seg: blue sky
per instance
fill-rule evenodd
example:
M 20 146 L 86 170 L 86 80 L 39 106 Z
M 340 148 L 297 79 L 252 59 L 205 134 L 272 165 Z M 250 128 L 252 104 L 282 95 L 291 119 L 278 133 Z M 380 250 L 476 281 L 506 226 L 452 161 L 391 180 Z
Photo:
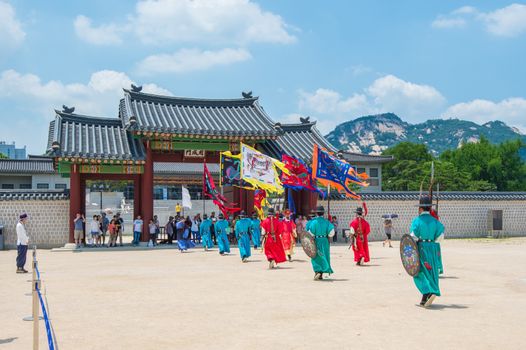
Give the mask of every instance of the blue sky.
M 30 153 L 44 153 L 48 123 L 55 117 L 53 110 L 65 104 L 76 107 L 76 113 L 116 117 L 121 90 L 132 82 L 143 85 L 147 92 L 184 96 L 220 98 L 238 97 L 243 90 L 252 90 L 272 119 L 291 122 L 299 120 L 299 115 L 310 115 L 325 134 L 337 124 L 365 114 L 392 112 L 413 123 L 439 117 L 468 119 L 480 123 L 500 119 L 526 132 L 526 4 L 506 1 L 271 1 L 226 0 L 194 1 L 181 0 L 117 1 L 45 1 L 0 0 L 0 139 L 27 146 Z

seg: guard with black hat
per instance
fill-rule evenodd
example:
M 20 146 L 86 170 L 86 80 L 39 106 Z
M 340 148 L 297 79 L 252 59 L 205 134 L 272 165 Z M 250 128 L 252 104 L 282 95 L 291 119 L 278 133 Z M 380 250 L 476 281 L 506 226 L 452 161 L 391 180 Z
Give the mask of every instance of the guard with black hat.
M 239 219 L 235 225 L 235 232 L 241 259 L 244 264 L 251 255 L 250 235 L 249 235 L 251 223 L 252 223 L 250 218 L 247 218 L 245 211 L 242 210 L 239 215 Z
M 354 254 L 354 260 L 357 265 L 362 265 L 366 262 L 370 261 L 369 249 L 368 244 L 368 236 L 370 232 L 370 226 L 364 217 L 366 213 L 363 207 L 358 207 L 355 211 L 355 218 L 350 224 L 350 229 L 352 237 L 352 246 Z
M 315 274 L 314 276 L 314 280 L 322 280 L 324 273 L 332 274 L 333 272 L 330 261 L 330 249 L 329 238 L 334 236 L 335 233 L 333 224 L 328 220 L 324 218 L 325 210 L 323 206 L 317 206 L 315 213 L 316 213 L 316 217 L 310 221 L 307 229 L 314 237 L 317 253 L 315 257 L 311 258 L 311 263 Z
M 220 213 L 218 216 L 218 220 L 214 226 L 220 255 L 224 255 L 226 253 L 230 253 L 230 247 L 228 237 L 230 230 L 230 226 L 228 221 L 224 219 L 224 214 Z
M 422 295 L 420 306 L 427 307 L 431 305 L 436 297 L 441 295 L 439 287 L 439 268 L 440 264 L 439 260 L 440 250 L 437 241 L 443 236 L 444 230 L 443 224 L 431 215 L 432 204 L 432 200 L 430 196 L 421 196 L 418 207 L 419 215 L 413 219 L 410 230 L 410 234 L 417 243 L 420 263 L 420 268 L 418 273 L 413 278 L 416 286 Z
M 17 268 L 16 273 L 27 273 L 28 271 L 24 268 L 26 261 L 28 247 L 28 243 L 29 239 L 25 225 L 26 225 L 28 218 L 28 214 L 24 213 L 19 216 L 19 220 L 16 226 L 17 240 L 17 255 L 16 262 Z
M 257 213 L 255 211 L 252 215 L 250 230 L 250 232 L 254 248 L 254 250 L 257 250 L 261 245 L 261 221 L 258 217 Z
M 281 221 L 276 217 L 275 212 L 273 208 L 269 208 L 268 211 L 267 217 L 261 224 L 263 239 L 264 251 L 268 261 L 269 261 L 269 269 L 274 269 L 278 264 L 286 261 L 285 253 L 281 239 L 282 228 Z
M 203 220 L 200 225 L 199 229 L 202 240 L 202 244 L 205 251 L 207 251 L 211 248 L 213 247 L 212 239 L 211 234 L 211 228 L 213 224 L 211 219 L 209 218 L 207 214 L 203 214 Z

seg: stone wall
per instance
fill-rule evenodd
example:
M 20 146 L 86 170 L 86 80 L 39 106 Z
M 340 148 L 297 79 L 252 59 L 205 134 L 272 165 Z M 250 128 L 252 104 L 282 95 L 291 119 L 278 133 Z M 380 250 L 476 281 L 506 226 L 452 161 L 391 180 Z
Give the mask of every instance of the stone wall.
M 503 229 L 499 236 L 526 236 L 526 200 L 450 200 L 440 202 L 439 212 L 441 220 L 445 226 L 445 238 L 465 238 L 486 237 L 491 233 L 488 222 L 489 210 L 503 210 Z M 417 214 L 417 201 L 399 200 L 366 200 L 369 211 L 367 218 L 371 226 L 370 241 L 385 239 L 382 215 L 394 213 L 400 216 L 393 220 L 393 239 L 399 239 L 403 234 L 408 233 L 411 221 Z M 360 202 L 348 200 L 332 200 L 330 204 L 331 214 L 338 217 L 340 229 L 348 228 L 350 222 L 354 217 L 354 211 Z M 327 208 L 327 201 L 319 201 L 319 203 Z
M 0 225 L 4 226 L 3 232 L 6 249 L 16 248 L 16 226 L 20 213 L 26 212 L 29 216 L 27 227 L 31 247 L 34 243 L 40 248 L 50 248 L 63 246 L 68 242 L 69 234 L 68 236 L 69 226 L 68 220 L 69 214 L 69 200 L 10 200 L 6 201 L 0 201 Z

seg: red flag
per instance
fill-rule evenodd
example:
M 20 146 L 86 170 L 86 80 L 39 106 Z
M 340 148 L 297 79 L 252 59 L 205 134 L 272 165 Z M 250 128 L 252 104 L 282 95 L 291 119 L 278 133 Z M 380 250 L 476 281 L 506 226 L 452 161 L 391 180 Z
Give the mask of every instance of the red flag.
M 213 178 L 210 173 L 205 162 L 204 161 L 203 182 L 203 195 L 208 198 L 212 199 L 213 203 L 218 206 L 219 210 L 227 217 L 232 213 L 234 213 L 240 210 L 240 208 L 234 207 L 232 203 L 229 203 L 227 199 L 218 191 L 215 185 Z

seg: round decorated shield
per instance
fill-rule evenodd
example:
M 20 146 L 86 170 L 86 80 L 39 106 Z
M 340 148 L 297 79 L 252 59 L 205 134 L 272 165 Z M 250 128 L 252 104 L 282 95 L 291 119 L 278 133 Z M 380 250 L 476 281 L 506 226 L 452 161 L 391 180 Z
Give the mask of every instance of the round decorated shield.
M 315 258 L 317 255 L 317 249 L 315 241 L 314 236 L 308 232 L 304 232 L 300 235 L 300 239 L 302 247 L 306 254 L 311 258 Z
M 400 254 L 402 263 L 407 273 L 411 276 L 415 276 L 419 273 L 420 269 L 420 261 L 418 248 L 417 244 L 412 237 L 408 234 L 404 234 L 401 238 L 400 245 Z

